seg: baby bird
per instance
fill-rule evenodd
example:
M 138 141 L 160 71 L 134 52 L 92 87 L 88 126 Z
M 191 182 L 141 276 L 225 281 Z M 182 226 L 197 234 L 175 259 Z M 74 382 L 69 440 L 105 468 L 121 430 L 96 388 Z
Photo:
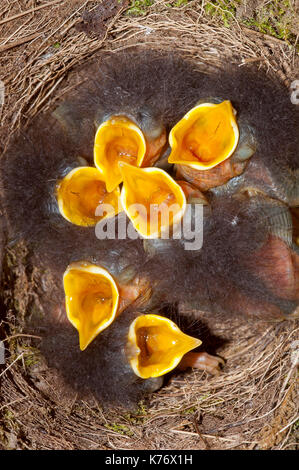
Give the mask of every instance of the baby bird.
M 167 146 L 165 137 L 170 131 L 169 142 L 171 147 L 156 165 L 165 165 L 164 161 L 168 159 L 170 164 L 175 163 L 177 176 L 197 185 L 201 191 L 210 190 L 232 192 L 239 188 L 254 188 L 293 206 L 298 205 L 299 169 L 298 152 L 298 107 L 291 103 L 288 90 L 274 77 L 255 67 L 230 67 L 210 72 L 174 54 L 164 54 L 151 51 L 131 53 L 116 54 L 82 72 L 85 83 L 54 111 L 54 115 L 79 148 L 82 155 L 88 158 L 92 151 L 91 142 L 98 126 L 112 116 L 126 116 L 139 126 L 145 136 L 149 157 L 144 159 L 142 166 L 152 165 Z M 218 159 L 208 162 L 208 154 L 217 155 L 217 140 L 213 134 L 213 124 L 220 138 L 230 121 L 238 128 L 231 146 L 219 153 Z M 189 153 L 186 160 L 182 153 L 178 156 L 176 148 L 182 149 L 182 141 Z M 205 150 L 195 142 L 205 135 Z M 206 108 L 209 112 L 210 119 L 203 121 L 202 112 Z M 198 127 L 196 140 L 192 140 L 194 126 Z M 155 79 L 148 80 L 149 75 Z M 92 79 L 87 78 L 90 72 Z M 225 108 L 220 113 L 221 106 Z
M 52 273 L 54 280 L 49 291 L 40 294 L 41 304 L 45 314 L 43 319 L 33 320 L 27 328 L 31 332 L 41 337 L 39 347 L 50 368 L 56 369 L 63 378 L 66 384 L 82 396 L 87 397 L 93 394 L 100 402 L 102 406 L 112 406 L 135 407 L 138 401 L 162 386 L 165 375 L 176 367 L 182 370 L 192 366 L 214 374 L 219 373 L 223 360 L 200 351 L 188 352 L 199 347 L 207 334 L 206 328 L 201 323 L 187 320 L 183 322 L 174 309 L 155 301 L 149 285 L 144 282 L 130 282 L 131 278 L 129 274 L 113 272 L 113 277 L 103 268 L 85 261 L 71 263 L 64 274 L 64 289 L 58 281 L 57 273 Z M 180 328 L 175 324 L 179 320 Z
M 143 263 L 138 266 L 130 264 L 131 258 L 116 252 L 113 264 L 107 255 L 103 262 L 102 253 L 90 260 L 72 262 L 64 272 L 52 271 L 56 286 L 41 297 L 45 312 L 44 320 L 32 326 L 32 331 L 43 338 L 40 347 L 50 367 L 58 370 L 68 384 L 83 395 L 91 392 L 105 405 L 115 404 L 132 407 L 139 400 L 162 386 L 164 375 L 175 367 L 181 369 L 196 367 L 211 373 L 218 373 L 223 363 L 221 359 L 204 353 L 207 331 L 201 325 L 201 311 L 212 317 L 253 316 L 266 320 L 280 320 L 298 315 L 299 297 L 299 250 L 292 241 L 292 222 L 289 210 L 283 203 L 260 195 L 250 197 L 245 193 L 212 201 L 209 205 L 206 200 L 203 212 L 203 244 L 201 249 L 185 251 L 184 240 L 147 239 L 143 241 L 145 252 Z M 189 336 L 178 333 L 172 321 L 180 323 L 180 315 L 174 312 L 176 303 L 185 303 L 193 308 L 192 326 L 187 329 L 183 322 L 182 331 Z M 109 290 L 106 283 L 108 279 L 113 288 Z M 107 263 L 105 268 L 100 267 L 100 262 Z M 199 347 L 203 343 L 200 351 L 191 349 Z M 117 292 L 117 308 L 115 298 L 115 288 Z M 64 291 L 61 285 L 64 277 Z M 194 317 L 199 321 L 194 324 Z
M 180 57 L 150 51 L 115 54 L 82 70 L 85 82 L 79 86 L 54 110 L 35 119 L 13 138 L 1 163 L 3 204 L 10 231 L 10 243 L 23 238 L 34 253 L 31 262 L 52 271 L 58 288 L 48 293 L 43 323 L 34 327 L 43 335 L 41 348 L 50 366 L 58 369 L 75 388 L 93 391 L 102 401 L 129 403 L 162 386 L 162 375 L 180 364 L 185 368 L 192 363 L 209 371 L 218 370 L 220 360 L 188 352 L 204 340 L 199 334 L 173 355 L 168 355 L 169 329 L 181 336 L 163 311 L 163 306 L 186 302 L 197 310 L 226 316 L 247 314 L 272 319 L 279 319 L 297 315 L 299 299 L 299 256 L 293 233 L 292 217 L 287 206 L 298 206 L 297 112 L 282 85 L 262 71 L 249 67 L 223 69 L 211 73 Z M 149 205 L 154 195 L 154 203 L 176 200 L 179 204 L 178 212 L 173 217 L 173 231 L 169 239 L 161 239 L 162 223 L 152 239 L 148 220 L 133 225 L 141 237 L 121 238 L 116 224 L 113 238 L 97 238 L 98 223 L 118 220 L 125 214 L 125 227 L 135 218 L 129 208 L 130 202 L 141 201 Z M 175 223 L 188 218 L 196 229 L 193 235 L 204 241 L 194 248 L 186 235 L 178 239 L 175 232 Z M 103 277 L 100 291 L 95 290 L 95 274 Z M 202 226 L 198 225 L 197 210 L 200 205 Z M 162 364 L 164 368 L 154 372 L 153 365 Z M 230 135 L 229 142 L 222 142 L 225 135 Z M 105 211 L 97 211 L 105 205 L 110 207 Z M 200 145 L 205 138 L 205 149 Z M 186 212 L 187 202 L 191 212 Z M 162 323 L 151 325 L 154 320 Z
M 202 225 L 202 245 L 200 249 L 186 249 L 186 240 L 148 240 L 144 242 L 148 257 L 145 268 L 149 277 L 155 278 L 158 289 L 169 301 L 187 303 L 199 311 L 204 311 L 210 314 L 235 315 L 248 315 L 266 319 L 282 319 L 298 313 L 299 297 L 299 249 L 292 239 L 293 229 L 291 213 L 285 204 L 260 194 L 250 197 L 245 193 L 239 193 L 232 196 L 212 197 L 209 205 L 204 206 Z
M 75 168 L 95 165 L 109 193 L 113 190 L 117 194 L 117 186 L 122 176 L 111 171 L 112 166 L 120 161 L 141 166 L 149 166 L 158 158 L 156 165 L 163 165 L 164 134 L 169 132 L 180 119 L 201 100 L 219 101 L 228 100 L 232 104 L 227 107 L 233 117 L 232 105 L 236 112 L 235 119 L 238 126 L 239 141 L 231 156 L 211 169 L 201 170 L 200 189 L 214 191 L 215 195 L 231 194 L 237 190 L 261 191 L 292 206 L 297 205 L 298 177 L 298 112 L 289 99 L 287 91 L 276 80 L 253 68 L 244 67 L 207 73 L 192 63 L 172 54 L 167 55 L 150 51 L 144 52 L 114 54 L 82 71 L 85 81 L 51 113 L 37 117 L 27 129 L 22 130 L 15 136 L 1 162 L 1 176 L 4 196 L 3 203 L 11 229 L 12 237 L 25 239 L 45 258 L 59 262 L 61 253 L 69 253 L 69 260 L 85 259 L 84 246 L 91 247 L 96 242 L 93 229 L 88 226 L 75 226 L 70 223 L 66 209 L 62 218 L 57 195 L 58 187 L 62 180 Z M 95 201 L 86 208 L 88 214 L 95 209 L 98 201 L 105 201 L 107 191 L 100 188 Z M 234 177 L 235 173 L 219 170 L 221 165 L 238 167 L 244 174 Z M 194 183 L 185 172 L 177 179 L 186 179 Z M 111 167 L 99 163 L 107 158 Z M 99 135 L 101 145 L 96 144 Z

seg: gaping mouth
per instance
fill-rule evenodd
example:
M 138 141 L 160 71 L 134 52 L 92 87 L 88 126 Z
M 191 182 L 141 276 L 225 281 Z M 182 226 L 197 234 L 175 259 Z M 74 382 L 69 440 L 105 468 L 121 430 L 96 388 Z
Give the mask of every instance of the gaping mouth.
M 128 337 L 127 352 L 130 364 L 136 375 L 144 379 L 163 375 L 175 368 L 179 363 L 184 355 L 201 344 L 200 340 L 187 335 L 182 332 L 175 323 L 168 319 L 155 314 L 150 314 L 137 317 L 130 326 Z
M 195 169 L 202 170 L 206 170 L 211 169 L 231 156 L 237 146 L 239 137 L 239 132 L 235 117 L 233 108 L 230 101 L 226 100 L 219 104 L 209 103 L 202 103 L 190 110 L 172 129 L 169 135 L 169 142 L 172 149 L 168 161 L 172 163 L 187 165 Z
M 59 210 L 62 216 L 71 223 L 81 226 L 92 226 L 104 218 L 113 216 L 117 214 L 120 206 L 119 201 L 120 191 L 117 186 L 111 193 L 107 192 L 105 183 L 101 174 L 96 168 L 90 167 L 78 167 L 69 172 L 57 185 L 56 194 Z M 96 216 L 96 210 L 100 205 L 108 208 L 104 216 Z
M 122 181 L 122 175 L 120 171 L 118 163 L 123 162 L 139 167 L 142 163 L 146 152 L 146 143 L 145 138 L 140 128 L 127 118 L 122 116 L 116 116 L 100 125 L 95 136 L 94 151 L 94 161 L 96 166 L 102 174 L 107 187 L 108 192 L 113 191 Z
M 67 315 L 69 320 L 78 331 L 79 337 L 80 349 L 83 350 L 91 343 L 96 336 L 113 322 L 117 314 L 119 302 L 119 292 L 115 281 L 108 271 L 101 267 L 85 262 L 75 262 L 68 267 L 64 274 L 63 280 L 65 293 L 66 309 Z
M 121 202 L 124 210 L 131 221 L 135 229 L 145 238 L 157 238 L 165 231 L 180 221 L 186 209 L 186 198 L 183 190 L 166 172 L 158 168 L 138 168 L 121 162 L 120 167 L 123 179 L 123 187 L 121 193 Z

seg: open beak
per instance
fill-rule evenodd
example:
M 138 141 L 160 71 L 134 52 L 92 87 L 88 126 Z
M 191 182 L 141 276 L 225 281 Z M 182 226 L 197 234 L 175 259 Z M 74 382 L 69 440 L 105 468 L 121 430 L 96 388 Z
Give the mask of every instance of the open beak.
M 64 274 L 63 279 L 65 293 L 66 309 L 67 316 L 69 320 L 78 331 L 80 347 L 82 351 L 92 342 L 97 335 L 111 324 L 117 315 L 119 300 L 119 292 L 115 281 L 108 271 L 101 267 L 85 262 L 73 262 L 67 269 Z
M 81 226 L 92 226 L 104 218 L 116 215 L 119 211 L 120 204 L 119 203 L 120 191 L 117 186 L 111 193 L 107 192 L 105 183 L 101 174 L 96 168 L 90 167 L 78 167 L 69 172 L 57 185 L 56 194 L 59 210 L 62 216 L 71 223 Z M 105 207 L 104 216 L 96 216 L 96 209 L 104 203 Z
M 202 342 L 198 339 L 194 338 L 183 333 L 174 322 L 162 316 L 151 314 L 138 316 L 130 326 L 128 335 L 127 354 L 132 368 L 136 375 L 144 379 L 152 377 L 158 377 L 167 373 L 176 367 L 187 352 L 199 346 Z
M 234 110 L 230 101 L 226 100 L 219 104 L 209 103 L 201 103 L 189 111 L 172 129 L 169 136 L 169 142 L 172 150 L 168 159 L 169 163 L 173 163 L 190 166 L 192 168 L 198 170 L 207 170 L 212 168 L 229 158 L 233 153 L 237 146 L 239 137 L 239 132 L 235 117 Z
M 167 230 L 178 223 L 183 216 L 186 208 L 186 198 L 183 190 L 166 172 L 158 168 L 140 168 L 124 163 L 120 163 L 120 168 L 123 180 L 123 187 L 121 193 L 121 202 L 122 206 L 137 232 L 145 238 L 157 238 Z
M 101 172 L 106 183 L 107 191 L 111 193 L 122 181 L 122 176 L 118 164 L 120 162 L 125 162 L 138 167 L 141 166 L 146 152 L 146 143 L 145 138 L 140 128 L 130 120 L 123 116 L 115 116 L 100 125 L 96 133 L 94 147 L 94 159 L 95 165 Z

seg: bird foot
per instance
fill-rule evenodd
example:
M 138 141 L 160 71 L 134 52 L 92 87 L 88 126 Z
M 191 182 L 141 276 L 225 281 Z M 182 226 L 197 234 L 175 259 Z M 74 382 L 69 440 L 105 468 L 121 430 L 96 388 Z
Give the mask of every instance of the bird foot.
M 221 369 L 221 365 L 225 365 L 225 361 L 222 358 L 211 355 L 205 352 L 201 352 L 197 353 L 193 352 L 188 352 L 190 353 L 185 354 L 178 366 L 179 370 L 184 370 L 190 367 L 195 368 L 206 371 L 213 375 L 219 375 Z

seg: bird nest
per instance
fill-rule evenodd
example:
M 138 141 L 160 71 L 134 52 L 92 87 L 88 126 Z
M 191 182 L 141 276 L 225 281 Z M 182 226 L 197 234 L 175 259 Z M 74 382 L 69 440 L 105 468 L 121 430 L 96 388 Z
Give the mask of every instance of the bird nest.
M 5 346 L 5 365 L 0 366 L 0 447 L 7 449 L 276 449 L 295 449 L 298 420 L 298 392 L 296 378 L 299 354 L 298 325 L 295 320 L 278 323 L 259 322 L 242 318 L 227 322 L 216 318 L 204 318 L 215 336 L 221 339 L 217 353 L 227 361 L 220 375 L 212 377 L 205 372 L 174 373 L 163 388 L 138 405 L 136 410 L 105 409 L 92 397 L 81 399 L 63 383 L 57 372 L 49 369 L 39 351 L 39 338 L 25 333 L 28 317 L 43 315 L 43 308 L 39 296 L 41 273 L 30 261 L 29 250 L 23 243 L 7 244 L 4 215 L 2 217 L 0 239 L 3 248 L 0 326 L 0 338 Z M 295 76 L 295 53 L 285 42 L 242 28 L 235 19 L 227 29 L 205 15 L 204 2 L 190 2 L 185 8 L 171 8 L 163 2 L 156 2 L 146 15 L 132 18 L 126 14 L 126 4 L 115 1 L 91 2 L 57 0 L 46 3 L 31 2 L 32 8 L 23 2 L 4 2 L 0 23 L 3 29 L 0 61 L 5 92 L 5 103 L 0 109 L 2 124 L 0 134 L 2 151 L 6 147 L 12 131 L 21 125 L 25 126 L 35 115 L 50 108 L 67 93 L 84 81 L 84 68 L 87 62 L 111 52 L 139 47 L 170 51 L 175 47 L 182 55 L 210 69 L 229 61 L 241 65 L 253 62 L 280 76 L 288 87 Z M 51 291 L 51 279 L 42 288 Z M 21 3 L 24 10 L 17 9 Z

